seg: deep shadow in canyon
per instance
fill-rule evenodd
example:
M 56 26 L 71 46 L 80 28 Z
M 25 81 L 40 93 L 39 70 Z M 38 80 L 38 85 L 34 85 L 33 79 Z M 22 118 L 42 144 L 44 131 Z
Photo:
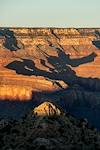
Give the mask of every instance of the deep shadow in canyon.
M 38 76 L 42 76 L 48 79 L 49 80 L 61 80 L 70 85 L 77 84 L 78 84 L 78 78 L 74 70 L 72 70 L 70 66 L 75 67 L 76 67 L 82 64 L 87 63 L 94 61 L 95 57 L 98 56 L 94 52 L 87 56 L 82 58 L 74 59 L 70 59 L 69 55 L 66 55 L 64 51 L 62 49 L 55 47 L 54 47 L 57 52 L 58 56 L 53 56 L 45 55 L 45 52 L 44 54 L 49 64 L 50 64 L 54 67 L 52 68 L 51 68 L 45 64 L 45 61 L 41 59 L 41 61 L 40 59 L 42 65 L 49 68 L 49 72 L 42 70 L 38 68 L 36 68 L 34 61 L 29 59 L 22 59 L 22 61 L 20 61 L 16 60 L 10 63 L 6 66 L 5 67 L 9 69 L 15 70 L 16 72 L 16 73 L 28 76 L 32 76 L 33 75 Z
M 5 48 L 11 51 L 15 51 L 21 48 L 18 47 L 18 45 L 17 40 L 15 36 L 13 31 L 12 31 L 7 28 L 2 28 L 4 29 L 0 29 L 0 36 L 5 38 L 3 45 Z
M 97 29 L 95 32 L 95 35 L 97 39 L 92 41 L 92 43 L 96 48 L 100 49 L 100 33 Z
M 1 119 L 14 120 L 18 120 L 22 119 L 25 115 L 29 114 L 32 109 L 44 102 L 47 101 L 57 105 L 60 109 L 64 110 L 64 112 L 68 113 L 75 117 L 79 119 L 83 118 L 87 118 L 90 125 L 92 125 L 98 129 L 99 131 L 100 129 L 100 123 L 99 119 L 100 113 L 100 100 L 98 104 L 98 99 L 95 99 L 95 101 L 93 101 L 95 97 L 96 93 L 93 94 L 92 92 L 88 93 L 84 90 L 79 88 L 80 89 L 71 88 L 71 87 L 66 90 L 66 89 L 51 93 L 52 92 L 33 92 L 32 97 L 29 101 L 26 102 L 24 101 L 15 100 L 17 101 L 10 100 L 0 101 L 0 117 Z M 93 99 L 90 98 L 93 97 Z M 97 106 L 96 104 L 97 102 Z
M 100 49 L 100 40 L 94 40 L 96 41 L 92 41 L 93 44 L 96 48 Z
M 16 73 L 28 76 L 32 76 L 32 75 L 45 77 L 47 80 L 51 80 L 53 83 L 58 82 L 55 80 L 61 80 L 68 84 L 70 88 L 64 89 L 61 88 L 61 90 L 53 93 L 40 93 L 36 92 L 34 93 L 31 101 L 27 103 L 28 105 L 24 106 L 30 108 L 37 105 L 42 102 L 45 101 L 51 101 L 57 104 L 67 112 L 68 112 L 75 115 L 74 116 L 81 118 L 81 117 L 86 118 L 88 119 L 90 123 L 97 127 L 99 130 L 100 128 L 100 123 L 99 119 L 100 113 L 100 96 L 99 92 L 100 86 L 100 79 L 96 78 L 85 78 L 77 76 L 74 70 L 72 70 L 70 66 L 75 67 L 85 63 L 91 62 L 95 60 L 96 55 L 94 52 L 87 56 L 82 58 L 76 59 L 70 59 L 69 55 L 66 55 L 64 51 L 60 48 L 56 47 L 51 43 L 51 46 L 56 50 L 57 50 L 58 57 L 56 56 L 52 56 L 46 55 L 46 58 L 49 63 L 54 67 L 52 68 L 48 67 L 45 63 L 45 61 L 41 59 L 41 64 L 49 68 L 49 72 L 36 68 L 34 61 L 29 59 L 22 59 L 22 61 L 17 60 L 10 63 L 6 66 L 5 67 L 16 71 Z M 4 102 L 0 102 L 4 105 L 7 104 Z M 19 106 L 20 107 L 21 107 L 20 102 L 18 102 Z

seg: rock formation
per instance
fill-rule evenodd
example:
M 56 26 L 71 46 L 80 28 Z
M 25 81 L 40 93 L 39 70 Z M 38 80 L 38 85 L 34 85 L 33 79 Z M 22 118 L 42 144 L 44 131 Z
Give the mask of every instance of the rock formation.
M 49 102 L 45 102 L 43 103 L 34 109 L 33 112 L 35 114 L 38 116 L 54 116 L 62 114 L 61 113 L 61 112 L 56 106 Z
M 35 113 L 34 115 L 33 111 L 30 113 L 25 117 L 21 120 L 16 122 L 12 121 L 6 124 L 1 123 L 0 130 L 0 149 L 3 150 L 13 149 L 14 150 L 32 150 L 30 149 L 39 150 L 43 150 L 41 149 L 48 150 L 57 150 L 55 149 L 62 150 L 83 149 L 87 150 L 85 149 L 91 150 L 91 149 L 95 150 L 99 150 L 100 148 L 100 133 L 97 132 L 96 129 L 89 125 L 87 120 L 85 119 L 76 120 L 73 116 L 64 113 L 60 115 L 59 113 L 52 116 L 50 114 L 42 116 Z M 40 113 L 41 107 L 45 110 L 50 105 L 56 113 L 57 109 L 58 110 L 62 112 L 63 111 L 58 108 L 53 104 L 49 102 L 45 102 L 33 110 Z

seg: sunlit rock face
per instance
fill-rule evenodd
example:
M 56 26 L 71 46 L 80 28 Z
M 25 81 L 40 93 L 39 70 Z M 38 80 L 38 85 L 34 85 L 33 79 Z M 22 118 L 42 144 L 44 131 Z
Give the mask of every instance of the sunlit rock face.
M 49 102 L 45 102 L 35 108 L 33 111 L 33 113 L 37 115 L 38 116 L 52 116 L 61 115 L 61 112 L 56 106 Z
M 0 81 L 1 89 L 3 85 L 11 86 L 9 85 L 12 85 L 17 86 L 16 91 L 18 91 L 18 95 L 21 86 L 26 87 L 31 90 L 36 91 L 53 91 L 60 90 L 62 86 L 62 88 L 64 88 L 68 87 L 68 84 L 64 82 L 61 77 L 57 82 L 55 82 L 59 84 L 54 84 L 53 80 L 48 80 L 46 79 L 50 77 L 43 75 L 46 73 L 40 73 L 34 74 L 34 66 L 38 68 L 39 69 L 44 71 L 51 72 L 52 68 L 56 70 L 55 66 L 47 59 L 51 56 L 57 57 L 58 55 L 56 48 L 62 48 L 66 55 L 69 54 L 70 58 L 75 58 L 73 59 L 85 57 L 93 52 L 97 53 L 97 57 L 92 61 L 81 65 L 77 65 L 77 67 L 73 67 L 71 68 L 75 71 L 78 76 L 87 77 L 99 77 L 100 75 L 99 62 L 99 54 L 100 52 L 98 46 L 97 46 L 92 42 L 98 40 L 99 42 L 99 36 L 100 29 L 84 29 L 66 28 L 64 29 L 60 28 L 58 29 L 54 28 L 48 29 L 50 28 L 42 28 L 44 29 L 39 28 L 33 29 L 35 28 L 0 28 L 0 75 L 1 83 Z M 29 64 L 28 60 L 34 61 L 34 65 L 33 67 L 31 62 L 31 64 Z M 10 65 L 11 62 L 12 64 L 13 62 L 12 67 L 5 67 Z M 31 96 L 31 92 L 29 92 L 30 94 L 30 98 Z M 26 95 L 26 100 L 27 98 L 27 93 Z M 3 87 L 2 91 L 5 88 Z M 26 59 L 27 61 L 24 60 Z M 19 85 L 19 90 L 18 88 Z M 18 98 L 21 99 L 23 98 Z
M 0 99 L 2 100 L 6 100 L 7 99 L 12 101 L 15 100 L 24 101 L 22 100 L 26 101 L 25 100 L 27 101 L 31 99 L 32 97 L 32 89 L 28 87 L 24 87 L 16 85 L 12 86 L 14 85 L 4 85 L 0 87 Z
M 77 116 L 82 117 L 86 117 L 95 125 L 100 128 L 99 116 L 100 112 L 100 91 L 100 29 L 88 29 L 64 28 L 66 29 L 58 28 L 0 28 L 0 111 L 6 114 L 14 115 L 14 112 L 18 116 L 30 108 L 34 106 L 38 106 L 40 103 L 51 100 L 61 107 L 67 112 L 67 111 L 71 112 Z

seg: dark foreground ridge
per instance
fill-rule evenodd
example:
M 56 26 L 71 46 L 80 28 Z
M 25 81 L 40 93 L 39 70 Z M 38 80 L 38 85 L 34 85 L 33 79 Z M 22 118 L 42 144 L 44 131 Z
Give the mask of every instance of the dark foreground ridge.
M 48 102 L 44 102 L 37 107 L 25 116 L 22 120 L 18 121 L 13 121 L 9 122 L 2 120 L 0 122 L 0 150 L 43 150 L 84 150 L 99 150 L 100 148 L 100 136 L 99 132 L 96 131 L 96 129 L 89 125 L 87 120 L 85 119 L 76 120 L 72 115 L 66 114 L 59 108 L 52 103 Z

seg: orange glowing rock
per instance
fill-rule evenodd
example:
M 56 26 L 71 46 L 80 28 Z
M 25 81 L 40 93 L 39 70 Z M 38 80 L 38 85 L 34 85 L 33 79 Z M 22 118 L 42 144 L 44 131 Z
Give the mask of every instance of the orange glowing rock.
M 34 114 L 38 115 L 39 116 L 51 116 L 58 115 L 62 114 L 61 110 L 55 106 L 55 105 L 50 102 L 45 102 L 41 104 L 33 110 Z
M 52 92 L 63 89 L 67 88 L 69 85 L 63 81 L 62 82 L 63 79 L 60 80 L 55 82 L 52 80 L 48 80 L 45 76 L 39 75 L 34 75 L 29 76 L 22 73 L 18 74 L 16 71 L 16 67 L 15 65 L 15 70 L 13 69 L 9 69 L 4 66 L 6 66 L 10 63 L 14 62 L 14 61 L 18 62 L 23 63 L 23 59 L 27 59 L 32 61 L 33 62 L 35 67 L 46 72 L 50 72 L 50 68 L 54 70 L 54 66 L 47 60 L 48 56 L 58 57 L 57 51 L 52 47 L 52 44 L 59 48 L 61 44 L 66 55 L 69 54 L 71 59 L 75 59 L 84 57 L 94 52 L 98 55 L 97 56 L 93 62 L 86 63 L 78 66 L 77 67 L 73 67 L 69 66 L 73 71 L 75 71 L 77 76 L 86 77 L 86 78 L 91 77 L 99 78 L 100 76 L 100 51 L 97 47 L 93 45 L 92 41 L 97 38 L 95 33 L 96 29 L 79 29 L 71 28 L 67 29 L 62 29 L 36 28 L 38 29 L 30 28 L 10 28 L 9 30 L 14 32 L 14 37 L 15 35 L 18 45 L 19 49 L 15 51 L 11 51 L 11 50 L 4 47 L 5 38 L 2 35 L 0 38 L 0 99 L 26 100 L 31 99 L 32 95 L 32 91 L 47 92 Z M 23 66 L 26 70 L 34 73 L 34 69 L 28 66 Z M 51 47 L 49 42 L 47 41 L 51 41 Z
M 7 86 L 9 85 L 4 85 L 6 86 L 1 86 L 0 89 L 0 100 L 6 100 L 4 99 L 9 100 L 19 100 L 21 101 L 26 100 L 24 101 L 30 100 L 32 96 L 32 92 L 31 88 L 27 87 L 17 86 L 11 85 Z

